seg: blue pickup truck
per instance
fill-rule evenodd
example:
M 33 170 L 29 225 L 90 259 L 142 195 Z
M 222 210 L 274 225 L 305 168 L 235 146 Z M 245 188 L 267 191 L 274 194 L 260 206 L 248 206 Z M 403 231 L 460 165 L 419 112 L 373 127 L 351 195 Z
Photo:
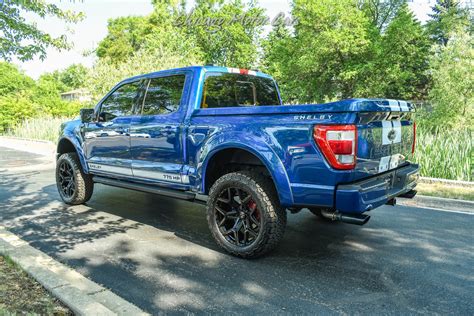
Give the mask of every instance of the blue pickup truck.
M 396 197 L 413 198 L 420 168 L 409 161 L 414 151 L 416 126 L 413 120 L 414 109 L 410 102 L 380 99 L 351 99 L 325 104 L 283 105 L 277 85 L 271 76 L 257 71 L 213 66 L 197 66 L 155 72 L 126 79 L 118 84 L 92 109 L 82 109 L 80 119 L 63 124 L 57 150 L 56 180 L 59 193 L 65 204 L 82 204 L 90 199 L 95 183 L 148 192 L 205 204 L 208 224 L 215 241 L 230 254 L 247 258 L 259 256 L 274 248 L 282 238 L 285 229 L 287 212 L 294 213 L 306 208 L 324 220 L 364 225 L 369 219 L 367 212 L 385 204 L 394 204 Z

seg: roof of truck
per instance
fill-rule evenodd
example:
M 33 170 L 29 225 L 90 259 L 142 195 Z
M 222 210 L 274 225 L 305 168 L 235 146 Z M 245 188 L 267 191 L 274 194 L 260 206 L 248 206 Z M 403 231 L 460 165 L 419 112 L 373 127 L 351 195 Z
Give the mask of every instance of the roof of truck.
M 122 81 L 129 81 L 138 79 L 142 78 L 151 77 L 165 73 L 171 73 L 186 70 L 196 71 L 203 70 L 207 72 L 216 72 L 233 73 L 263 77 L 273 79 L 270 75 L 264 73 L 257 70 L 252 70 L 237 68 L 226 67 L 213 65 L 206 65 L 204 66 L 192 66 L 170 69 L 162 70 L 160 71 L 143 74 L 128 78 Z

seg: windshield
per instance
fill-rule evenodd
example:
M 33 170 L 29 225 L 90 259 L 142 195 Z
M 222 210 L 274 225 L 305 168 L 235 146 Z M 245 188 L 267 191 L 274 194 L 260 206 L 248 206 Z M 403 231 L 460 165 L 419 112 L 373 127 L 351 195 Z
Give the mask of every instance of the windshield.
M 213 72 L 208 72 L 205 77 L 205 81 L 202 100 L 201 104 L 201 108 L 235 107 L 244 106 L 259 106 L 280 105 L 280 101 L 277 88 L 274 79 L 262 77 L 242 74 Z

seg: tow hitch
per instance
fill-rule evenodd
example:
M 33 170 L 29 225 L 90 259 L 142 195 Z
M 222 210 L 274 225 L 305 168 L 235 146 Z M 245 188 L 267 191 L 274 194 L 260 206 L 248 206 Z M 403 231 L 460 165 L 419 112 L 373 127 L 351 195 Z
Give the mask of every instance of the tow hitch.
M 369 221 L 370 217 L 369 215 L 359 214 L 343 214 L 336 211 L 332 211 L 322 210 L 321 215 L 333 221 L 340 221 L 346 223 L 358 225 L 363 225 L 367 223 Z

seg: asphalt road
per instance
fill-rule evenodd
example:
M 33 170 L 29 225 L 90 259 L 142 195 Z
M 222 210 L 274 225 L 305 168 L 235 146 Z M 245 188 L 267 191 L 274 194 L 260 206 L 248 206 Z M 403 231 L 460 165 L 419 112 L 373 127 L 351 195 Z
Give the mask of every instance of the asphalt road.
M 215 245 L 208 230 L 202 206 L 158 196 L 98 185 L 92 198 L 86 206 L 69 207 L 60 202 L 54 181 L 54 170 L 34 171 L 0 171 L 0 223 L 36 247 L 135 304 L 149 313 L 180 314 L 184 313 L 273 314 L 445 314 L 474 315 L 474 215 L 402 206 L 380 208 L 374 211 L 370 222 L 362 227 L 339 223 L 326 223 L 305 210 L 295 215 L 289 214 L 286 234 L 279 248 L 266 257 L 255 260 L 238 259 L 225 254 Z M 0 148 L 0 169 L 13 165 L 34 163 L 34 156 Z

